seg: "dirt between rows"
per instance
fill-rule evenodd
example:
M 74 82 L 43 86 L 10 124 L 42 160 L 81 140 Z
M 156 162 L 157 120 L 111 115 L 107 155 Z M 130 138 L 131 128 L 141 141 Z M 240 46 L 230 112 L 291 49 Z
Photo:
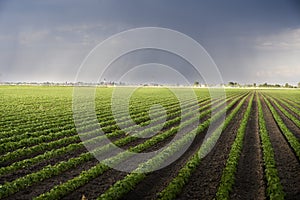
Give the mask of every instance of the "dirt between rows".
M 271 104 L 275 109 L 277 113 L 278 113 L 281 119 L 282 119 L 284 123 L 288 128 L 295 136 L 300 142 L 300 128 L 291 120 L 274 104 L 270 99 L 268 99 Z
M 256 97 L 254 100 L 243 143 L 243 148 L 239 162 L 234 185 L 231 194 L 231 199 L 266 199 L 266 181 L 263 172 L 264 168 L 262 158 L 262 149 L 259 136 L 258 117 L 258 111 Z M 226 129 L 222 132 L 221 136 L 213 150 L 205 157 L 192 175 L 190 179 L 177 199 L 214 199 L 231 146 L 234 140 L 242 118 L 249 102 L 249 97 L 246 102 Z M 267 128 L 274 151 L 277 170 L 287 199 L 300 199 L 300 163 L 294 152 L 276 123 L 268 107 L 261 96 L 259 95 L 262 105 Z M 187 151 L 177 160 L 170 165 L 160 170 L 148 174 L 146 178 L 124 197 L 124 199 L 153 199 L 157 198 L 157 193 L 167 186 L 170 181 L 175 177 L 180 169 L 188 159 L 198 149 L 202 142 L 205 134 L 199 134 L 195 139 Z M 85 163 L 58 176 L 55 176 L 14 194 L 5 199 L 30 199 L 43 193 L 55 186 L 79 175 L 82 170 L 87 170 L 99 163 L 95 158 Z M 63 199 L 81 199 L 83 195 L 90 199 L 95 199 L 117 181 L 125 177 L 127 173 L 111 169 L 104 173 L 65 197 Z M 85 150 L 80 149 L 69 154 L 48 160 L 34 165 L 27 169 L 23 169 L 11 174 L 0 177 L 1 183 L 5 180 L 9 181 L 31 172 L 37 171 L 47 164 L 52 164 L 77 156 Z M 299 133 L 299 128 L 290 120 L 272 103 L 274 107 L 287 126 L 295 135 Z M 169 143 L 172 138 L 170 138 L 153 146 L 147 150 L 147 152 L 156 150 Z M 140 143 L 144 140 L 138 140 L 122 147 L 122 148 L 127 149 Z M 280 104 L 282 107 L 286 108 L 284 105 Z M 128 160 L 126 164 L 131 164 Z
M 300 199 L 300 164 L 298 159 L 291 148 L 283 134 L 280 130 L 273 117 L 271 112 L 262 97 L 260 97 L 262 104 L 263 111 L 265 120 L 270 139 L 272 144 L 275 156 L 276 165 L 281 183 L 286 194 L 285 199 Z
M 50 190 L 51 188 L 77 176 L 81 173 L 82 170 L 87 170 L 99 163 L 98 159 L 93 159 L 77 167 L 67 171 L 58 176 L 54 176 L 41 182 L 34 184 L 30 187 L 24 189 L 8 197 L 7 199 L 32 199 L 32 198 Z M 13 173 L 7 174 L 1 177 L 1 182 L 7 182 L 12 181 L 25 175 L 31 173 L 37 172 L 45 166 L 51 164 L 55 164 L 61 161 L 67 160 L 71 158 L 79 156 L 82 153 L 87 152 L 86 148 L 82 148 L 73 152 L 57 157 L 47 160 L 38 163 L 26 169 L 20 169 Z M 127 149 L 132 146 L 135 146 L 143 142 L 146 139 L 141 139 L 122 146 L 123 149 Z M 121 177 L 127 174 L 125 173 L 120 173 L 115 170 L 110 170 L 114 172 L 110 172 L 108 176 L 117 177 Z M 104 178 L 99 178 L 103 180 L 100 183 L 107 181 L 108 183 L 105 188 L 109 187 L 111 185 L 110 181 L 117 181 L 112 178 L 108 179 Z M 125 134 L 121 137 L 110 138 L 112 142 L 125 136 Z M 29 158 L 37 155 L 35 154 L 25 158 Z M 166 130 L 170 127 L 164 127 L 163 131 Z M 108 153 L 105 157 L 111 157 Z M 106 171 L 103 177 L 105 177 Z M 93 181 L 97 183 L 97 180 Z
M 243 105 L 229 125 L 222 133 L 214 148 L 207 156 L 203 158 L 200 164 L 195 171 L 191 176 L 188 182 L 184 187 L 177 199 L 214 199 L 222 174 L 224 168 L 231 148 L 231 146 L 234 140 L 240 123 L 248 105 L 250 97 L 250 94 L 246 101 Z
M 67 161 L 68 159 L 76 157 L 83 153 L 86 153 L 88 150 L 84 147 L 83 147 L 74 151 L 55 157 L 39 162 L 29 167 L 20 169 L 12 173 L 9 173 L 2 176 L 0 176 L 0 184 L 2 184 L 5 182 L 9 182 L 26 175 L 32 173 L 36 172 L 40 170 L 44 167 L 48 165 L 54 165 L 62 161 Z M 29 156 L 23 157 L 15 160 L 11 160 L 10 162 L 3 164 L 3 166 L 8 166 L 13 163 L 19 161 L 24 160 L 22 159 L 32 158 L 45 152 L 43 151 L 35 153 Z M 113 142 L 125 136 L 126 135 L 122 135 L 114 137 L 110 139 Z M 130 144 L 122 147 L 122 148 L 126 149 L 130 147 Z M 142 141 L 137 141 L 132 143 L 132 145 L 136 144 L 141 142 Z M 78 143 L 81 142 L 80 138 L 79 140 L 78 138 Z M 57 146 L 57 148 L 63 147 L 61 146 Z M 168 127 L 163 128 L 167 130 Z M 96 164 L 96 160 L 94 160 L 95 162 Z
M 53 158 L 47 159 L 37 163 L 25 168 L 22 168 L 14 172 L 5 174 L 6 175 L 0 176 L 0 184 L 2 184 L 5 182 L 9 182 L 26 175 L 31 173 L 36 172 L 40 170 L 44 167 L 48 165 L 54 165 L 59 162 L 70 159 L 77 155 L 87 152 L 86 148 L 83 147 L 75 151 L 69 152 L 71 153 L 66 154 Z
M 31 158 L 42 154 L 46 152 L 46 151 L 58 149 L 62 147 L 66 146 L 70 143 L 66 143 L 64 144 L 58 145 L 51 149 L 48 149 L 40 151 L 35 152 L 29 155 L 18 157 L 20 158 L 12 159 L 7 162 L 0 163 L 0 167 L 5 167 L 10 165 L 15 162 L 22 161 L 22 160 Z M 79 139 L 72 143 L 76 143 L 81 142 L 80 139 Z
M 75 177 L 79 175 L 82 170 L 87 170 L 96 165 L 98 162 L 96 159 L 89 161 L 78 167 L 63 173 L 59 176 L 55 176 L 45 180 L 14 194 L 6 199 L 30 199 L 43 193 L 48 191 L 54 186 L 64 182 Z M 113 183 L 122 178 L 127 174 L 111 169 L 89 183 L 70 194 L 64 199 L 80 199 L 83 194 L 84 194 L 90 199 L 96 198 L 102 192 L 109 188 Z M 21 170 L 17 172 L 6 176 L 5 179 L 7 181 L 13 180 L 21 176 L 31 172 L 37 171 L 47 164 L 53 164 L 58 162 L 62 160 L 67 160 L 68 158 L 78 156 L 83 150 L 79 150 L 69 154 L 64 157 L 60 157 L 54 158 L 44 162 L 39 163 L 33 166 L 28 169 Z M 142 142 L 141 141 L 137 141 L 126 145 L 122 148 L 126 149 L 130 147 L 130 146 L 134 146 Z M 152 151 L 158 149 L 155 144 L 150 150 L 152 149 Z M 166 144 L 170 141 L 166 140 Z M 201 140 L 200 138 L 195 141 Z M 164 145 L 160 143 L 159 145 Z
M 292 104 L 292 106 L 297 107 L 295 108 L 300 109 L 300 105 L 299 102 L 298 102 L 294 100 L 289 99 L 285 99 L 285 101 Z
M 12 159 L 8 162 L 6 162 L 0 163 L 0 167 L 5 167 L 10 165 L 15 162 L 21 161 L 25 159 L 33 158 L 34 157 L 42 154 L 49 150 L 49 149 L 47 149 L 45 150 L 36 152 L 32 154 L 27 156 L 23 156 L 19 158 L 15 159 Z M 125 136 L 123 135 L 118 135 L 120 136 L 116 136 L 110 139 L 113 143 L 116 140 L 121 138 Z M 66 144 L 58 145 L 50 150 L 52 150 L 60 148 L 68 145 L 70 143 L 64 143 Z M 63 136 L 56 139 L 47 141 L 48 142 L 49 142 L 63 138 Z M 78 140 L 73 143 L 77 143 L 81 142 L 81 139 L 79 137 Z M 41 161 L 44 163 L 52 163 L 54 162 L 48 161 Z M 41 164 L 43 163 L 38 163 L 39 166 L 46 166 Z M 27 146 L 26 148 L 31 147 L 36 145 L 29 145 L 31 146 Z M 86 140 L 91 139 L 90 137 L 87 137 Z M 75 154 L 73 152 L 69 154 L 71 155 Z M 76 152 L 80 153 L 80 149 L 78 152 L 76 149 Z M 70 156 L 66 155 L 66 159 L 67 158 Z M 90 131 L 94 130 L 92 129 L 88 130 Z M 56 159 L 59 160 L 60 160 L 60 158 Z M 4 181 L 8 181 L 10 180 L 6 180 Z M 70 135 L 73 136 L 75 135 Z M 28 170 L 30 169 L 25 169 Z M 167 128 L 166 126 L 165 128 Z M 51 160 L 53 160 L 52 158 Z M 36 169 L 38 169 L 37 167 Z M 174 119 L 174 116 L 173 117 Z
M 95 198 L 105 191 L 107 189 L 115 182 L 120 179 L 124 177 L 127 173 L 116 171 L 118 170 L 111 169 L 110 170 L 106 172 L 102 175 L 90 181 L 90 182 L 83 186 L 79 188 L 64 198 L 65 199 L 78 199 L 84 195 L 88 198 L 91 199 Z M 144 140 L 142 139 L 129 143 L 121 148 L 127 149 L 132 146 L 135 146 L 139 144 Z M 148 151 L 153 151 L 157 149 L 157 145 L 155 145 L 148 149 L 146 150 Z M 165 140 L 165 144 L 169 142 L 168 140 Z M 129 161 L 131 160 L 127 161 L 125 162 L 131 162 Z
M 263 167 L 263 162 L 261 144 L 259 133 L 258 116 L 258 110 L 257 103 L 255 95 L 253 102 L 244 137 L 242 150 L 238 164 L 237 171 L 235 177 L 235 183 L 232 190 L 231 194 L 230 199 L 266 199 L 265 194 L 265 185 Z
M 128 173 L 118 171 L 114 169 L 110 169 L 110 170 L 106 172 L 102 175 L 92 180 L 88 183 L 65 197 L 62 199 L 80 199 L 83 195 L 89 199 L 95 199 L 108 189 L 112 185 L 117 181 L 125 177 Z M 157 179 L 157 175 L 158 173 L 161 180 L 162 175 L 166 175 L 170 168 L 174 168 L 174 165 L 178 165 L 177 167 L 179 168 L 180 159 L 183 160 L 187 158 L 193 152 L 194 152 L 197 147 L 198 142 L 204 138 L 203 134 L 199 134 L 199 136 L 194 139 L 193 143 L 190 148 L 186 151 L 184 155 L 180 157 L 177 161 L 163 169 L 154 172 L 149 176 L 154 177 L 154 180 Z M 161 148 L 169 143 L 174 137 L 170 137 L 152 146 L 144 151 L 142 152 L 150 152 L 155 151 Z M 140 139 L 131 143 L 126 145 L 122 148 L 128 148 L 132 146 L 136 146 L 147 139 Z M 182 132 L 186 133 L 196 127 L 186 127 Z M 124 160 L 125 164 L 132 165 L 131 159 L 129 159 L 125 161 Z M 210 117 L 208 116 L 200 120 L 200 123 Z M 141 197 L 129 197 L 129 199 L 138 199 Z M 139 190 L 140 185 L 138 185 L 136 190 Z M 152 182 L 149 186 L 153 186 Z M 146 191 L 149 189 L 144 189 Z M 140 198 L 146 198 L 145 197 Z M 137 166 L 132 166 L 135 167 Z
M 299 120 L 300 120 L 300 114 L 297 113 L 288 108 L 288 107 L 281 102 L 279 101 L 277 101 L 278 103 L 279 104 L 286 110 L 296 118 Z M 291 105 L 288 101 L 282 100 L 285 101 L 288 105 L 289 103 L 292 107 L 294 105 Z

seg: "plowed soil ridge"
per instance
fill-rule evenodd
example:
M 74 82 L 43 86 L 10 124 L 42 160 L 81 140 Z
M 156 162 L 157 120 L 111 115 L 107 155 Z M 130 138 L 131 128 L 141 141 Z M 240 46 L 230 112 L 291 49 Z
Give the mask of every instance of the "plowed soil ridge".
M 214 199 L 222 174 L 224 168 L 230 152 L 231 146 L 235 138 L 239 125 L 246 110 L 247 106 L 249 102 L 250 96 L 249 96 L 246 101 L 243 105 L 227 128 L 223 131 L 220 137 L 212 151 L 202 160 L 200 164 L 192 175 L 190 179 L 183 189 L 180 196 L 176 199 Z
M 261 143 L 259 135 L 258 116 L 258 109 L 256 99 L 254 96 L 252 108 L 248 121 L 243 143 L 243 147 L 239 161 L 235 178 L 235 183 L 232 190 L 230 199 L 265 199 L 265 187 L 263 167 L 262 151 L 261 147 Z
M 276 123 L 272 115 L 271 111 L 270 111 L 262 97 L 260 97 L 262 104 L 263 111 L 266 123 L 267 131 L 268 131 L 273 148 L 275 156 L 276 165 L 281 183 L 286 194 L 286 199 L 300 199 L 300 165 L 295 155 Z
M 296 138 L 300 141 L 300 128 L 291 120 L 274 104 L 272 100 L 268 99 L 271 104 L 275 109 L 276 111 L 279 115 L 281 119 L 282 119 L 284 123 L 290 131 L 294 134 Z

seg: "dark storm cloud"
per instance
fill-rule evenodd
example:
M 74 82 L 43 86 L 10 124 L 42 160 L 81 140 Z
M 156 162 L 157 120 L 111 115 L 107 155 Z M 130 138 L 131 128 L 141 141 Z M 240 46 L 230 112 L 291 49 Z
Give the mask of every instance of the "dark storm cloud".
M 158 75 L 154 77 L 152 83 L 158 83 L 183 84 L 193 84 L 195 80 L 204 84 L 203 78 L 201 76 L 193 66 L 186 60 L 172 53 L 166 51 L 151 49 L 142 49 L 144 50 L 133 51 L 127 54 L 120 57 L 114 62 L 110 66 L 104 73 L 103 78 L 107 77 L 106 80 L 109 81 L 119 81 L 120 77 L 125 74 L 132 69 L 137 66 L 149 63 L 158 63 L 169 67 L 176 71 L 188 80 L 178 80 L 170 74 L 168 70 L 164 70 L 163 67 L 154 67 L 158 65 L 152 64 L 140 69 L 136 72 L 132 71 L 135 76 L 128 74 L 128 76 L 132 77 L 131 83 L 141 84 L 144 77 L 146 82 L 151 79 L 149 71 L 153 70 L 153 74 Z M 157 80 L 159 76 L 162 80 Z M 136 75 L 136 80 L 133 79 Z M 161 71 L 158 69 L 162 69 Z
M 208 1 L 139 1 L 68 1 L 29 1 L 0 1 L 0 70 L 2 81 L 73 81 L 80 63 L 93 47 L 111 35 L 131 28 L 147 26 L 158 26 L 177 30 L 188 35 L 200 43 L 212 57 L 218 66 L 225 82 L 231 81 L 246 82 L 277 82 L 281 83 L 288 82 L 295 84 L 299 76 L 300 61 L 298 57 L 300 50 L 300 2 L 295 0 L 243 1 L 238 0 L 220 1 L 212 0 Z M 180 70 L 192 79 L 196 79 L 189 67 L 182 64 Z M 134 60 L 126 60 L 127 65 L 134 64 Z M 165 60 L 172 59 L 166 56 Z M 142 57 L 139 62 L 146 58 Z

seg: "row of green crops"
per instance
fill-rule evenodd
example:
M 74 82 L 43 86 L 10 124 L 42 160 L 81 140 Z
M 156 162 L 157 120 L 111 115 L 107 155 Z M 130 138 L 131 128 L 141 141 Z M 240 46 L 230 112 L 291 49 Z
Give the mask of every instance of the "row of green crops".
M 78 135 L 76 135 L 66 138 L 64 137 L 58 140 L 55 140 L 48 143 L 41 143 L 37 145 L 26 149 L 22 148 L 12 152 L 10 152 L 0 157 L 0 163 L 9 160 L 19 158 L 17 157 L 27 156 L 33 153 L 51 149 L 62 144 L 67 144 L 75 142 L 78 142 L 80 139 Z M 113 137 L 118 135 L 125 131 L 132 131 L 134 127 L 128 127 L 128 129 L 124 129 L 121 133 L 120 131 L 109 124 L 106 124 L 106 126 L 102 127 L 102 131 L 104 129 L 109 132 L 113 132 L 107 136 L 109 137 Z M 86 125 L 88 126 L 83 127 L 88 130 L 92 130 L 80 135 L 82 139 L 83 138 L 87 139 L 91 138 L 98 133 L 99 130 L 95 129 L 95 127 L 90 126 Z M 23 145 L 18 145 L 17 141 L 16 143 L 5 143 L 4 142 L 3 147 L 10 147 L 12 148 L 8 150 L 16 149 L 18 149 L 16 148 Z M 176 108 L 170 108 L 173 112 L 172 111 L 169 115 L 175 116 L 179 114 L 180 112 L 181 111 L 176 111 Z M 40 139 L 34 139 L 30 138 L 31 139 L 26 139 L 29 143 L 32 141 L 36 141 Z M 183 109 L 188 108 L 193 105 L 190 103 L 186 105 L 188 106 L 184 106 Z M 122 126 L 126 125 L 127 121 L 123 121 L 125 122 L 120 123 Z M 207 102 L 208 102 L 207 98 L 206 98 L 202 101 Z M 23 139 L 19 143 L 23 144 Z M 160 118 L 156 118 L 157 122 Z M 82 133 L 85 130 L 81 129 Z M 57 133 L 55 134 L 59 134 L 61 133 Z M 50 137 L 49 135 L 46 137 Z
M 42 143 L 36 146 L 24 149 L 23 148 L 15 151 L 14 152 L 10 152 L 0 157 L 0 163 L 6 162 L 10 160 L 16 159 L 20 157 L 27 156 L 31 155 L 31 154 L 45 150 L 51 149 L 56 146 L 60 146 L 62 144 L 69 144 L 73 146 L 70 150 L 73 149 L 74 151 L 74 146 L 80 147 L 84 147 L 82 143 L 77 144 L 73 144 L 71 143 L 79 141 L 79 136 L 77 135 L 71 137 L 65 138 L 63 138 L 59 140 L 48 143 Z M 88 144 L 92 142 L 100 142 L 100 138 L 104 139 L 104 136 L 99 137 L 98 134 L 99 129 L 98 131 L 97 129 L 85 133 L 80 135 L 81 138 L 85 138 L 85 144 Z M 123 134 L 124 131 L 132 131 L 131 127 L 127 127 L 129 128 L 123 130 L 122 132 L 118 131 L 118 130 L 106 135 L 106 137 L 110 138 Z M 175 117 L 175 118 L 166 122 L 166 125 L 170 126 L 180 121 L 181 117 Z M 205 109 L 209 107 L 208 101 L 204 100 L 203 102 L 199 104 L 199 106 L 203 106 L 201 109 Z M 45 157 L 49 158 L 49 153 L 46 152 L 47 156 Z M 65 151 L 60 151 L 60 148 L 56 151 L 63 152 Z M 177 111 L 178 114 L 181 111 Z M 187 114 L 190 115 L 194 113 L 192 113 Z M 176 112 L 173 113 L 176 115 Z M 204 106 L 204 104 L 208 104 L 206 105 Z M 193 106 L 196 107 L 198 106 Z M 96 138 L 94 137 L 97 136 Z M 53 154 L 54 155 L 57 153 Z
M 85 184 L 91 179 L 96 177 L 107 171 L 107 168 L 101 163 L 86 171 L 83 171 L 79 176 L 53 188 L 52 190 L 47 193 L 43 194 L 39 197 L 37 198 L 41 199 L 45 199 L 58 198 L 63 196 L 77 188 Z M 181 127 L 174 127 L 170 130 L 158 135 L 135 147 L 130 148 L 130 151 L 138 153 L 152 146 L 157 143 L 162 141 L 167 138 L 173 135 L 177 132 L 179 128 L 183 128 L 187 126 L 192 123 L 195 119 L 201 118 L 209 114 L 209 110 L 202 113 L 198 116 L 189 120 L 184 122 Z M 131 155 L 127 152 L 125 152 L 120 154 L 115 157 L 107 159 L 106 162 L 109 162 L 115 165 L 119 163 L 128 158 Z
M 286 140 L 299 159 L 299 140 L 290 129 L 290 124 L 285 124 L 282 114 L 299 128 L 300 122 L 300 111 L 299 90 L 260 90 L 254 91 L 235 89 L 226 89 L 226 105 L 223 98 L 215 99 L 212 103 L 207 89 L 195 89 L 197 96 L 197 103 L 187 96 L 181 105 L 172 92 L 165 88 L 144 88 L 136 90 L 130 101 L 129 110 L 130 116 L 123 110 L 112 114 L 111 105 L 112 88 L 98 88 L 95 100 L 97 120 L 93 116 L 82 112 L 82 120 L 79 120 L 80 127 L 75 128 L 72 109 L 72 88 L 66 87 L 32 87 L 28 86 L 16 87 L 0 86 L 0 107 L 3 111 L 0 115 L 0 178 L 4 178 L 3 183 L 0 187 L 0 199 L 14 195 L 19 192 L 56 176 L 63 176 L 89 162 L 94 160 L 96 156 L 104 156 L 110 153 L 115 145 L 129 149 L 125 152 L 112 155 L 101 162 L 87 168 L 74 177 L 66 175 L 63 182 L 50 188 L 45 193 L 38 195 L 35 199 L 59 199 L 68 195 L 111 169 L 104 163 L 110 163 L 110 166 L 117 165 L 131 158 L 131 152 L 140 153 L 151 150 L 161 144 L 169 141 L 181 130 L 185 130 L 184 135 L 152 158 L 139 165 L 134 171 L 123 178 L 118 180 L 98 198 L 103 199 L 114 199 L 121 198 L 129 192 L 135 189 L 140 182 L 147 181 L 148 173 L 140 173 L 145 169 L 159 167 L 164 161 L 176 153 L 197 135 L 204 134 L 211 123 L 218 121 L 222 114 L 227 113 L 226 120 L 215 129 L 210 139 L 204 140 L 191 157 L 185 157 L 186 161 L 164 188 L 157 194 L 159 199 L 174 199 L 186 185 L 206 154 L 215 146 L 216 142 L 225 129 L 231 123 L 240 123 L 226 163 L 215 199 L 229 199 L 230 193 L 235 182 L 235 175 L 243 146 L 244 136 L 252 107 L 253 101 L 257 101 L 259 130 L 263 155 L 264 173 L 267 189 L 266 194 L 269 199 L 284 199 L 284 192 L 279 179 L 272 146 L 266 126 L 262 102 L 266 104 Z M 12 174 L 18 174 L 21 170 L 35 165 L 39 166 L 39 170 L 34 170 L 16 177 L 12 180 L 5 182 L 5 176 Z M 155 104 L 161 104 L 166 111 L 154 107 L 154 113 L 150 122 L 149 110 Z M 156 125 L 137 132 L 141 126 L 147 126 L 151 122 Z M 240 111 L 245 110 L 240 120 L 233 122 Z M 57 159 L 56 163 L 46 166 L 47 159 Z M 156 135 L 146 138 L 159 127 L 163 127 Z M 83 151 L 86 145 L 95 147 L 89 152 Z M 108 138 L 114 142 L 99 146 Z M 202 122 L 197 128 L 191 125 L 198 121 Z M 105 135 L 99 135 L 99 124 Z M 181 87 L 180 92 L 188 94 L 185 89 Z M 211 116 L 212 111 L 216 111 L 215 115 Z M 167 122 L 162 122 L 166 116 Z M 137 124 L 131 124 L 131 119 Z M 67 156 L 63 157 L 74 153 L 73 157 Z M 115 121 L 118 116 L 118 125 Z M 77 130 L 81 133 L 79 137 Z
M 254 96 L 254 94 L 253 94 L 250 100 L 246 111 L 244 115 L 237 133 L 234 143 L 232 144 L 228 159 L 227 159 L 225 168 L 223 171 L 219 187 L 217 193 L 216 198 L 219 199 L 229 199 L 230 197 L 229 195 L 233 185 L 234 185 L 235 179 L 235 175 L 237 168 L 240 156 L 243 146 L 243 141 L 251 110 Z
M 214 145 L 219 137 L 221 133 L 229 124 L 236 115 L 244 103 L 247 97 L 246 95 L 239 103 L 235 108 L 226 118 L 225 122 L 220 125 L 213 133 L 210 138 L 203 142 L 203 143 L 197 152 L 192 156 L 190 158 L 187 162 L 180 170 L 177 175 L 168 185 L 164 190 L 159 193 L 159 198 L 162 199 L 172 199 L 176 197 L 181 191 L 184 186 L 188 181 L 190 177 L 200 163 L 201 161 L 202 155 L 206 154 L 208 150 L 210 150 Z M 232 105 L 228 105 L 228 109 L 230 106 L 234 106 Z
M 18 169 L 23 168 L 36 163 L 42 161 L 46 159 L 52 158 L 56 156 L 62 155 L 67 153 L 78 149 L 84 147 L 84 145 L 88 145 L 92 143 L 97 143 L 102 141 L 105 137 L 110 138 L 116 136 L 120 134 L 118 131 L 108 134 L 105 136 L 92 137 L 89 139 L 85 140 L 84 144 L 82 142 L 68 145 L 68 146 L 53 150 L 45 152 L 44 154 L 37 156 L 33 158 L 27 159 L 14 163 L 9 166 L 1 168 L 0 169 L 0 174 L 9 173 L 7 172 L 12 172 Z M 180 119 L 181 118 L 177 117 L 167 122 L 168 125 L 171 126 L 180 120 Z M 11 157 L 7 156 L 5 161 L 7 160 L 11 160 L 13 155 L 15 154 L 11 153 L 10 152 L 9 156 Z M 95 131 L 90 131 L 89 134 L 97 133 L 98 130 L 93 130 Z M 202 110 L 203 109 L 210 105 L 205 105 L 207 106 L 202 107 Z M 202 102 L 206 104 L 206 101 Z M 87 135 L 86 138 L 90 138 Z M 41 146 L 43 145 L 45 144 L 41 144 Z
M 39 134 L 32 135 L 29 137 L 24 138 L 18 141 L 12 142 L 6 142 L 2 141 L 0 145 L 0 153 L 1 153 L 14 150 L 25 146 L 31 146 L 38 143 L 52 141 L 63 137 L 70 136 L 77 134 L 75 128 L 74 128 L 66 130 L 57 132 L 50 133 L 46 135 L 45 135 L 41 132 L 37 133 Z M 103 131 L 107 132 L 111 132 L 117 129 L 118 125 L 112 125 L 114 122 L 111 120 L 105 122 L 105 126 L 102 122 L 101 126 Z M 89 124 L 82 124 L 86 130 L 97 128 L 91 126 L 97 123 L 96 122 L 95 120 L 91 120 L 87 119 L 85 120 L 89 122 Z M 149 121 L 148 117 L 142 116 L 138 118 L 135 114 L 135 119 L 140 121 L 141 124 L 143 122 L 146 123 Z M 174 115 L 175 111 L 179 109 L 176 107 L 174 108 L 170 106 L 171 107 L 167 107 L 172 110 L 171 111 L 168 117 L 170 117 L 170 115 Z M 118 124 L 123 126 L 127 124 L 128 118 L 127 121 L 123 121 L 123 122 Z M 158 117 L 161 113 L 157 112 L 154 117 Z M 191 106 L 191 104 L 189 104 L 185 107 L 187 107 Z M 85 129 L 81 129 L 82 132 Z
M 10 194 L 14 191 L 15 192 L 21 189 L 22 188 L 30 186 L 33 182 L 37 181 L 41 181 L 51 176 L 76 166 L 81 163 L 87 160 L 92 158 L 91 154 L 87 153 L 83 154 L 77 158 L 70 159 L 68 162 L 63 162 L 59 163 L 56 165 L 51 167 L 52 170 L 49 170 L 50 166 L 45 167 L 44 169 L 36 173 L 30 174 L 24 177 L 18 179 L 10 183 L 7 183 L 2 186 L 2 190 L 5 195 L 3 196 Z M 125 143 L 123 142 L 127 140 L 121 140 L 120 143 Z M 9 186 L 15 185 L 15 187 L 11 187 Z M 210 112 L 206 112 L 207 115 Z M 130 140 L 127 139 L 128 143 Z M 6 191 L 5 187 L 6 188 L 8 189 Z M 130 138 L 134 139 L 133 137 Z M 170 129 L 173 130 L 175 129 Z M 129 138 L 131 137 L 126 137 Z
M 298 158 L 299 160 L 300 158 L 300 143 L 293 133 L 292 133 L 284 123 L 283 121 L 275 109 L 271 104 L 267 98 L 265 96 L 264 99 L 270 110 L 277 124 L 282 132 L 286 138 L 288 142 L 295 152 Z
M 266 126 L 266 124 L 262 107 L 259 97 L 257 96 L 258 107 L 259 127 L 260 136 L 262 144 L 263 153 L 263 157 L 265 170 L 265 175 L 267 182 L 267 196 L 271 199 L 284 199 L 284 194 L 282 186 L 279 179 L 278 172 L 276 168 L 276 164 L 274 156 L 274 152 L 268 133 Z
M 281 103 L 294 112 L 300 116 L 300 111 L 299 111 L 287 103 L 281 100 L 277 100 L 277 102 L 274 98 L 270 97 L 269 97 L 271 100 L 280 111 L 291 120 L 292 120 L 294 124 L 300 128 L 300 120 L 288 111 L 282 107 L 279 103 L 279 102 Z

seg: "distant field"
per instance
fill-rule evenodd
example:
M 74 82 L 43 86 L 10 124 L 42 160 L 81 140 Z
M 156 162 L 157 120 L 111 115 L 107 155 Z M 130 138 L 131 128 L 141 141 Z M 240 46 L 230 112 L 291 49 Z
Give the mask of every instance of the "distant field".
M 137 153 L 154 151 L 166 145 L 171 146 L 166 153 L 158 154 L 146 162 L 159 165 L 159 160 L 166 160 L 180 149 L 175 145 L 179 146 L 192 136 L 196 137 L 186 152 L 177 160 L 165 168 L 149 173 L 126 173 L 111 168 L 98 161 L 85 147 L 78 134 L 74 123 L 72 105 L 73 87 L 31 86 L 0 86 L 0 199 L 98 199 L 242 199 L 300 199 L 300 89 L 226 89 L 226 99 L 215 99 L 212 103 L 207 89 L 194 89 L 198 102 L 192 101 L 187 94 L 184 102 L 180 103 L 174 94 L 165 88 L 140 88 L 130 98 L 130 117 L 121 111 L 116 115 L 121 116 L 125 131 L 117 125 L 111 110 L 111 101 L 113 88 L 97 88 L 95 100 L 96 104 L 95 110 L 99 122 L 107 137 L 119 147 Z M 138 138 L 130 135 L 136 128 L 126 123 L 131 117 L 138 125 L 147 126 L 150 122 L 148 111 L 154 103 L 162 105 L 166 109 L 167 120 L 160 131 L 154 136 L 147 138 Z M 203 142 L 210 123 L 217 122 L 221 113 L 226 113 L 226 119 L 222 126 L 215 126 L 214 137 L 220 135 L 219 139 L 211 138 L 216 141 Z M 87 121 L 82 122 L 82 132 L 91 143 L 100 139 L 95 128 Z M 201 145 L 211 145 L 210 142 L 216 144 L 210 153 L 203 158 L 199 157 L 203 151 Z M 182 139 L 173 145 L 169 143 L 179 129 L 185 130 Z M 121 154 L 106 158 L 114 161 L 127 162 Z M 98 153 L 106 155 L 109 151 L 109 147 L 98 146 Z M 157 109 L 154 120 L 162 118 L 163 111 Z M 188 89 L 177 88 L 181 94 L 186 94 Z M 191 122 L 199 120 L 199 127 L 193 127 Z M 181 116 L 183 111 L 190 111 L 185 116 Z M 214 108 L 215 114 L 210 116 Z

